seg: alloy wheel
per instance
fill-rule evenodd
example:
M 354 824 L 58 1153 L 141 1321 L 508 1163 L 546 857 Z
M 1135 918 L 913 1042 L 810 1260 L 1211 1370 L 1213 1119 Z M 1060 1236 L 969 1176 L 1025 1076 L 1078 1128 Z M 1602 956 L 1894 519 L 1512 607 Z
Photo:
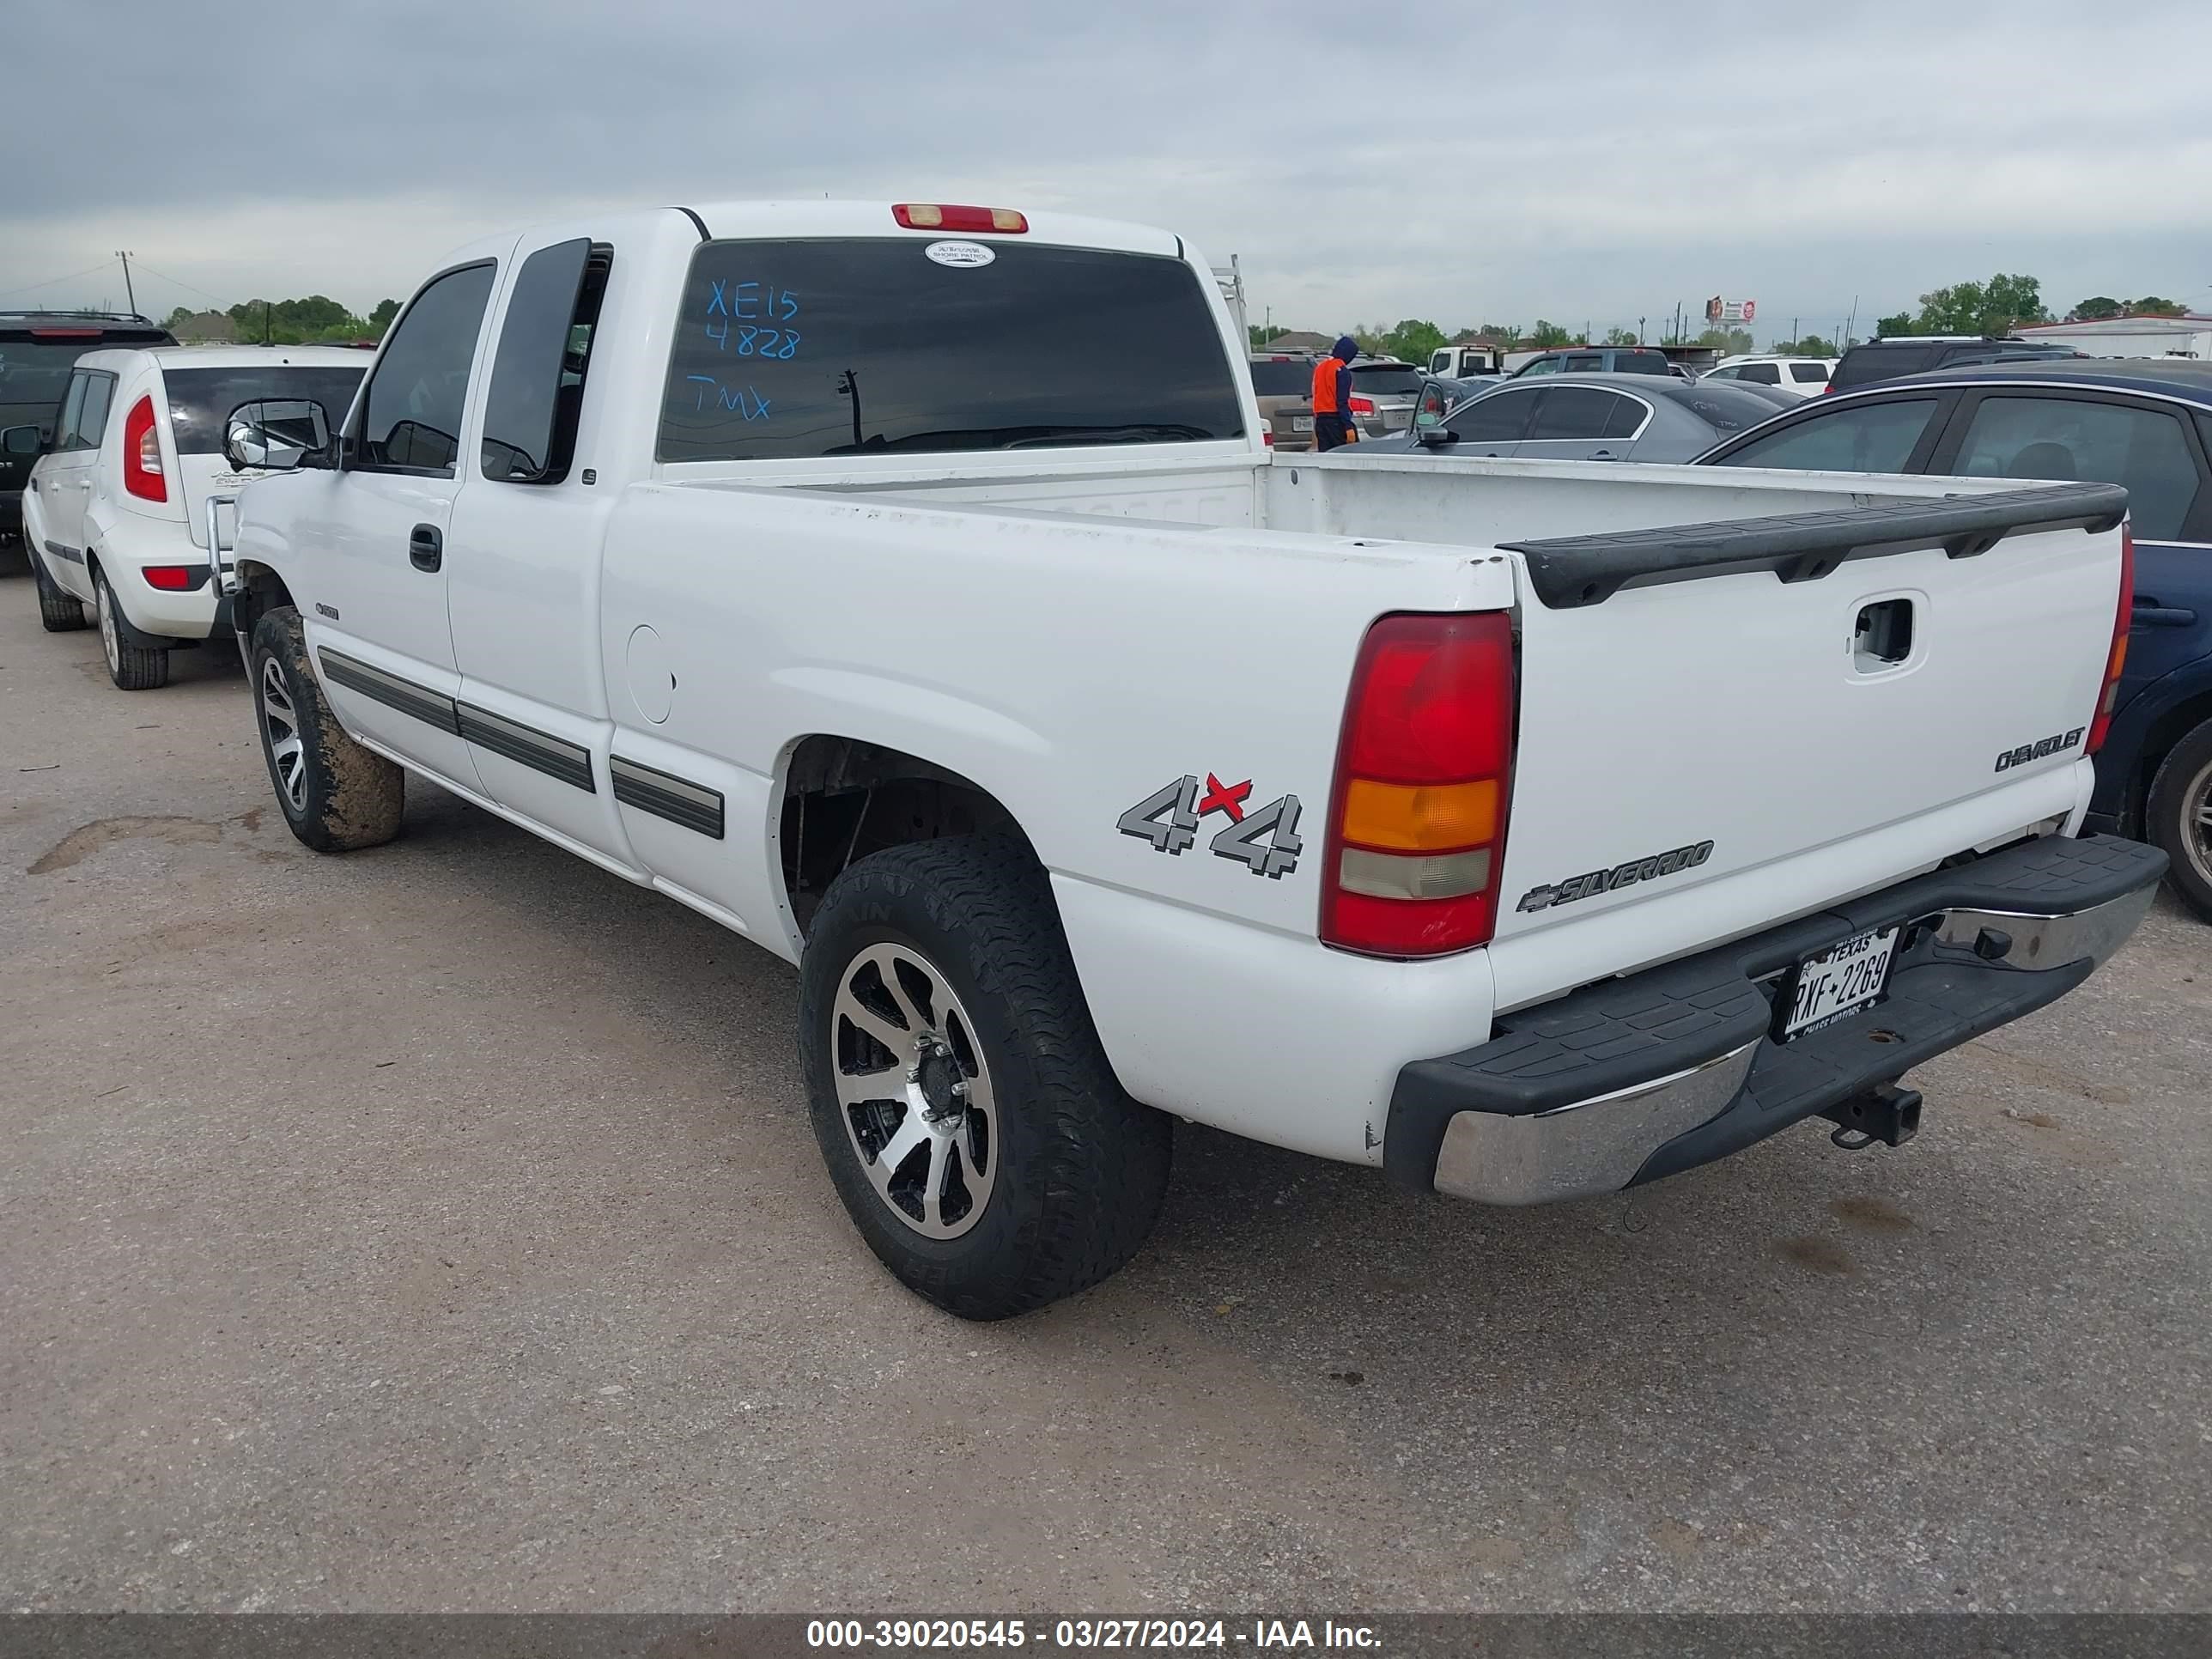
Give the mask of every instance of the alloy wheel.
M 966 1232 L 981 1218 L 993 1190 L 1000 1159 L 1000 1127 L 989 1071 L 970 1018 L 941 970 L 911 946 L 886 941 L 866 946 L 847 963 L 831 1014 L 832 1060 L 841 1114 L 852 1148 L 878 1199 L 903 1225 L 927 1238 L 951 1240 Z
M 276 657 L 264 659 L 258 690 L 262 720 L 271 764 L 280 791 L 295 817 L 307 811 L 307 779 L 303 744 L 300 732 L 299 717 Z

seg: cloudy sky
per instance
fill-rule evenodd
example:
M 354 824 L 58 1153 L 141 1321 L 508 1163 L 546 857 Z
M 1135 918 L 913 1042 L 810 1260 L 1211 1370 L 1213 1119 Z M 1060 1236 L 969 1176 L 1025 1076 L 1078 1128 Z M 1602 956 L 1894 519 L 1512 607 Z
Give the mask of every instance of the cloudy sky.
M 324 291 L 360 309 L 407 292 L 443 250 L 485 231 L 586 205 L 802 195 L 971 201 L 1140 219 L 1179 229 L 1218 262 L 1240 254 L 1258 318 L 1321 329 L 1419 315 L 1452 328 L 1486 320 L 1636 326 L 1717 292 L 1759 301 L 1762 336 L 1903 309 L 1929 286 L 2002 270 L 2036 273 L 2057 309 L 2090 294 L 2166 295 L 2212 311 L 2212 3 L 2147 0 L 2111 11 L 2033 0 L 1694 6 L 1649 0 L 1398 0 L 1397 3 L 857 0 L 830 4 L 297 0 L 76 0 L 10 9 L 0 212 L 0 307 L 124 300 L 112 249 L 135 251 L 142 309 Z

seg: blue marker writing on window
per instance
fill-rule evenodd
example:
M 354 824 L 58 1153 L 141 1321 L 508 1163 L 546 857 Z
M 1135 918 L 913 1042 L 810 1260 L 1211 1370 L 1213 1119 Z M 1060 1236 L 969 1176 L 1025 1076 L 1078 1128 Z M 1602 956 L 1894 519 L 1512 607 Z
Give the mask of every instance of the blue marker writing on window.
M 695 398 L 695 412 L 704 412 L 710 389 L 720 410 L 737 412 L 748 422 L 769 418 L 770 403 L 749 385 L 726 388 L 714 377 L 695 374 L 685 376 L 686 381 L 696 384 L 700 388 Z

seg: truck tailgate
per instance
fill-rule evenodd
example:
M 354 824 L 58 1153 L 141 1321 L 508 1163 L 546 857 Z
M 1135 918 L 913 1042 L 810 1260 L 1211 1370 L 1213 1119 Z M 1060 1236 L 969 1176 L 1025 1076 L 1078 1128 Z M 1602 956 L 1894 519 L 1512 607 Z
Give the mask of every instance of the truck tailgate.
M 2108 485 L 2060 485 L 1984 495 L 1511 545 L 1521 575 L 1519 733 L 1493 957 L 1503 1007 L 1688 951 L 1901 878 L 1960 850 L 2072 811 L 2081 795 L 2080 763 L 2111 646 L 2120 573 L 2124 492 Z

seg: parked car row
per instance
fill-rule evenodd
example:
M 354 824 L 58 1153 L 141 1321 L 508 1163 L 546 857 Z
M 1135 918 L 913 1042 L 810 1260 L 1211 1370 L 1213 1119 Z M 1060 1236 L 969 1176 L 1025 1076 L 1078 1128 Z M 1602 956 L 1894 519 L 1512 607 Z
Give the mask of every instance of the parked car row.
M 1363 443 L 1279 465 L 1241 336 L 1205 260 L 1169 231 L 1003 208 L 807 201 L 606 211 L 485 239 L 444 259 L 400 311 L 376 356 L 221 354 L 231 377 L 198 391 L 216 354 L 98 351 L 76 364 L 28 497 L 42 606 L 95 603 L 118 685 L 156 683 L 131 657 L 226 623 L 239 639 L 273 800 L 302 846 L 336 854 L 398 836 L 410 776 L 425 779 L 794 962 L 807 1112 L 832 1184 L 867 1245 L 913 1291 L 967 1318 L 1017 1315 L 1104 1279 L 1138 1250 L 1162 1205 L 1177 1118 L 1374 1169 L 1413 1189 L 1512 1205 L 1613 1192 L 1706 1164 L 1815 1117 L 1847 1148 L 1909 1140 L 1923 1106 L 1907 1069 L 2069 994 L 2130 936 L 2169 861 L 2157 848 L 2078 831 L 2120 679 L 2133 564 L 2120 483 L 1978 478 L 1854 477 L 1765 464 L 1716 471 L 1519 462 L 1598 443 L 1643 459 L 1801 416 L 1781 389 L 1574 369 L 1501 381 L 1413 439 L 1422 371 L 1397 362 L 1352 366 Z M 1507 465 L 1450 459 L 1468 415 L 1514 433 Z M 238 496 L 228 556 L 212 491 Z
M 149 690 L 167 684 L 171 651 L 230 639 L 228 605 L 214 585 L 209 552 L 212 501 L 238 490 L 258 472 L 232 466 L 223 453 L 228 415 L 242 405 L 271 399 L 311 400 L 321 408 L 344 410 L 368 364 L 361 350 L 331 347 L 103 347 L 77 356 L 66 369 L 51 428 L 29 421 L 0 430 L 0 452 L 37 465 L 29 471 L 19 511 L 43 626 L 50 632 L 75 630 L 96 619 L 109 674 L 118 688 Z
M 81 311 L 0 312 L 0 430 L 27 424 L 37 428 L 38 443 L 0 449 L 0 538 L 21 533 L 22 495 L 36 453 L 53 436 L 54 424 L 70 381 L 72 367 L 83 353 L 103 347 L 130 347 L 174 343 L 169 331 L 137 314 Z

